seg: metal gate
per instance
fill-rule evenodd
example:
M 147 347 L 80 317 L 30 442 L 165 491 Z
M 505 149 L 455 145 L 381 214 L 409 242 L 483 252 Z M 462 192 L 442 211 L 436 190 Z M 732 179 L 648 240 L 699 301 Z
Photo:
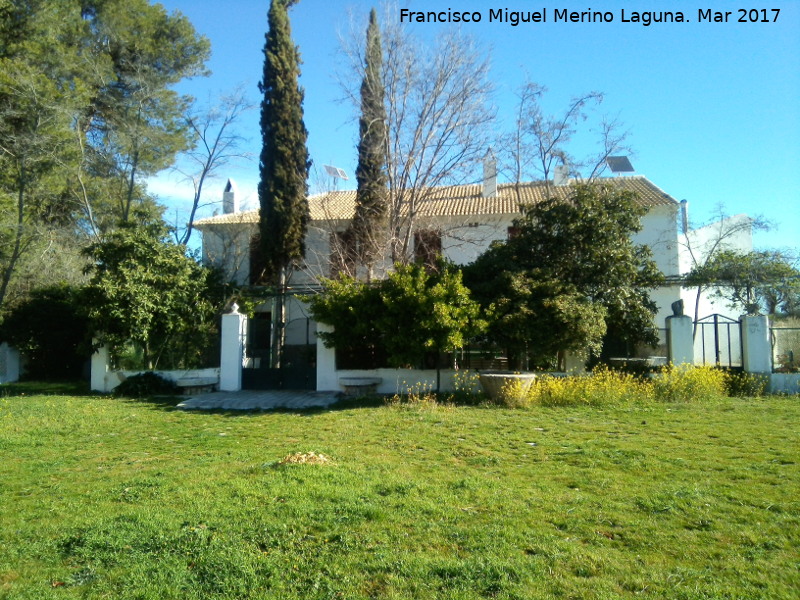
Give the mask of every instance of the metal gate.
M 245 363 L 242 372 L 242 388 L 248 390 L 316 390 L 316 344 L 311 338 L 310 320 L 306 318 L 295 319 L 287 323 L 287 340 L 294 342 L 285 344 L 281 368 L 271 368 L 271 313 L 256 313 L 248 324 L 248 328 Z
M 742 364 L 741 322 L 721 314 L 712 314 L 695 321 L 694 342 L 695 362 L 699 362 L 697 358 L 702 358 L 702 363 L 731 368 L 740 368 Z

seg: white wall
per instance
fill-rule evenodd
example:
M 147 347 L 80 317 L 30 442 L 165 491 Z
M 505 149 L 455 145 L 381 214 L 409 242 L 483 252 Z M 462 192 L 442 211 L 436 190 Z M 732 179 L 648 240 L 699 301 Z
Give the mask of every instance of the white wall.
M 680 236 L 680 272 L 684 274 L 689 272 L 695 264 L 701 264 L 708 258 L 710 253 L 720 250 L 732 250 L 744 253 L 752 251 L 753 247 L 752 237 L 751 218 L 741 213 L 690 231 L 684 236 Z
M 190 379 L 208 379 L 219 380 L 219 368 L 207 368 L 205 369 L 195 369 L 171 371 L 162 371 L 158 370 L 153 372 L 162 377 L 176 383 L 181 380 Z M 91 390 L 99 392 L 107 393 L 111 392 L 123 382 L 127 378 L 146 372 L 146 370 L 136 371 L 114 371 L 108 370 L 102 376 L 102 385 L 96 383 L 97 380 L 93 373 Z
M 315 344 L 317 339 L 316 333 L 317 329 L 317 323 L 310 319 L 310 315 L 308 309 L 308 305 L 300 299 L 295 297 L 289 297 L 287 300 L 287 314 L 285 336 L 288 345 L 296 345 Z
M 668 276 L 679 274 L 679 251 L 677 222 L 678 206 L 657 206 L 652 208 L 641 218 L 642 230 L 633 236 L 632 240 L 635 244 L 646 245 L 652 250 L 654 260 L 661 272 Z
M 666 318 L 673 315 L 671 307 L 672 303 L 681 298 L 681 290 L 680 286 L 674 285 L 672 286 L 660 287 L 650 292 L 650 297 L 656 304 L 658 308 L 655 318 L 656 326 L 660 328 L 665 328 Z
M 480 215 L 468 217 L 454 217 L 437 219 L 436 226 L 442 230 L 442 247 L 444 256 L 458 265 L 466 265 L 475 261 L 481 254 L 487 250 L 493 241 L 505 241 L 508 237 L 508 229 L 512 224 L 514 215 Z
M 507 240 L 508 230 L 517 214 L 502 215 L 475 215 L 418 219 L 416 226 L 417 230 L 434 229 L 442 232 L 442 246 L 445 257 L 457 264 L 464 265 L 471 263 L 495 241 Z M 251 224 L 236 225 L 218 226 L 204 230 L 204 255 L 209 263 L 225 265 L 226 270 L 238 272 L 237 282 L 246 283 L 249 276 L 249 239 L 255 232 L 255 226 Z M 643 230 L 632 238 L 635 243 L 651 246 L 657 266 L 667 275 L 677 274 L 679 270 L 676 215 L 677 207 L 653 207 L 642 219 Z M 292 275 L 291 284 L 300 285 L 317 283 L 320 277 L 329 277 L 331 252 L 330 237 L 332 231 L 345 231 L 348 222 L 332 220 L 313 224 L 309 228 L 306 241 L 306 255 L 302 269 L 296 270 Z M 377 277 L 383 274 L 391 267 L 388 255 L 375 266 Z
M 794 373 L 771 373 L 769 376 L 769 392 L 773 394 L 800 394 L 800 374 Z
M 681 274 L 688 274 L 696 264 L 703 264 L 712 253 L 722 250 L 731 250 L 743 253 L 751 252 L 753 248 L 752 233 L 750 226 L 751 219 L 745 215 L 736 215 L 690 231 L 685 235 L 680 237 L 679 253 Z M 715 313 L 738 320 L 742 313 L 742 308 L 731 308 L 726 301 L 716 297 L 714 288 L 706 290 L 701 294 L 698 303 L 697 288 L 684 288 L 681 293 L 686 307 L 686 314 L 693 317 L 702 318 Z
M 226 281 L 234 281 L 241 286 L 249 283 L 250 269 L 250 241 L 256 230 L 256 225 L 247 223 L 233 224 L 219 225 L 203 230 L 203 260 L 205 264 L 214 266 L 222 269 Z
M 395 394 L 424 393 L 436 391 L 437 371 L 432 370 L 398 369 L 385 368 L 370 370 L 336 370 L 337 384 L 336 390 L 341 391 L 342 387 L 338 386 L 338 378 L 377 378 L 381 379 L 376 391 L 380 394 Z M 442 369 L 440 373 L 440 392 L 446 392 L 453 391 L 453 375 L 457 372 L 451 369 Z
M 320 225 L 313 225 L 308 228 L 306 239 L 306 253 L 304 261 L 304 269 L 292 273 L 292 283 L 300 285 L 317 283 L 320 278 L 330 277 L 331 257 L 331 251 L 330 236 L 333 231 L 344 230 L 348 224 L 343 222 L 334 221 Z

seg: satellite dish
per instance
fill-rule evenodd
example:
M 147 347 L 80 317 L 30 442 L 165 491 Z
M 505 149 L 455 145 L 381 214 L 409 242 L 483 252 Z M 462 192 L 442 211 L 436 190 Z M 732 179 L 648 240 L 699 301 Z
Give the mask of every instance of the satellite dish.
M 323 165 L 324 168 L 329 175 L 335 179 L 339 179 L 348 180 L 349 178 L 343 169 L 334 166 L 328 165 Z
M 608 166 L 613 173 L 634 172 L 635 170 L 627 156 L 610 156 L 605 159 Z

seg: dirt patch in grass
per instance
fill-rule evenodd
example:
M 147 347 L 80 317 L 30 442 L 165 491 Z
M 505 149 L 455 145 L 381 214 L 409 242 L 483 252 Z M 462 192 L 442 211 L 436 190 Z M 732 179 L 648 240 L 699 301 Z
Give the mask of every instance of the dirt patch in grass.
M 318 465 L 332 465 L 336 463 L 329 457 L 321 453 L 309 452 L 303 453 L 293 453 L 286 456 L 276 463 L 278 466 L 299 464 Z

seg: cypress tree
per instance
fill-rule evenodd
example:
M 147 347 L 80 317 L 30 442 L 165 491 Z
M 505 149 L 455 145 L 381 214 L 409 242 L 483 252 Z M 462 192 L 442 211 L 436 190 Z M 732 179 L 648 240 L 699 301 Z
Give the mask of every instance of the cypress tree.
M 258 188 L 260 208 L 259 236 L 263 260 L 261 277 L 254 278 L 253 282 L 277 285 L 273 315 L 274 331 L 272 342 L 272 367 L 281 367 L 285 336 L 286 308 L 285 297 L 288 274 L 291 265 L 302 259 L 305 253 L 305 238 L 309 216 L 307 196 L 307 181 L 310 164 L 306 145 L 307 133 L 304 123 L 302 106 L 304 93 L 298 82 L 300 58 L 298 48 L 292 43 L 288 9 L 297 0 L 271 0 L 264 51 L 265 57 L 263 77 L 259 87 L 263 95 L 261 114 L 262 149 L 260 159 L 260 179 Z
M 366 47 L 363 78 L 360 91 L 361 97 L 361 114 L 359 122 L 358 163 L 356 171 L 357 187 L 355 215 L 352 224 L 358 261 L 367 266 L 367 278 L 371 278 L 373 265 L 380 251 L 380 237 L 387 210 L 387 177 L 386 173 L 387 151 L 387 120 L 384 102 L 384 90 L 381 40 L 376 11 L 372 8 L 366 35 Z
M 264 258 L 262 282 L 285 286 L 288 266 L 304 257 L 305 250 L 305 238 L 309 216 L 307 197 L 307 181 L 310 164 L 306 145 L 307 131 L 304 124 L 302 107 L 304 92 L 298 83 L 300 58 L 298 48 L 292 43 L 288 9 L 297 0 L 272 0 L 268 15 L 268 29 L 264 50 L 265 59 L 262 81 L 258 87 L 263 94 L 260 123 L 263 143 L 260 158 L 260 180 L 258 188 L 260 207 L 260 233 L 262 253 Z

